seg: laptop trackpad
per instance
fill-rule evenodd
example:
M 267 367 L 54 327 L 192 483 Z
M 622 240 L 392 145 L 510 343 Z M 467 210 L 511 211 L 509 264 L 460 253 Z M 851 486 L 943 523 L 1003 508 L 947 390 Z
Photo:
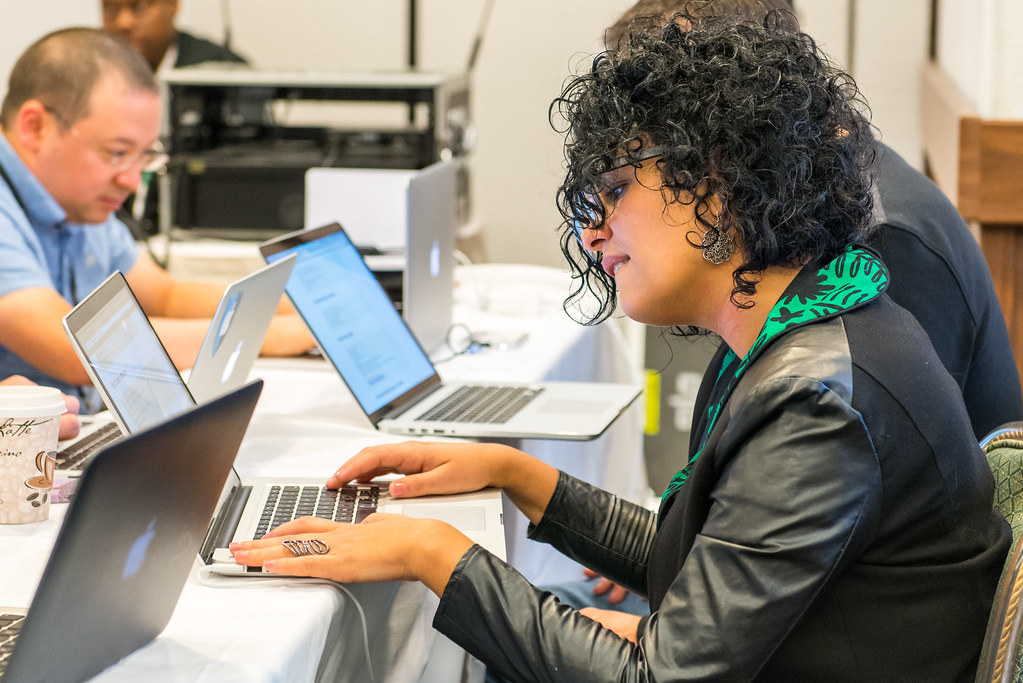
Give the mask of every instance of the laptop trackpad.
M 551 413 L 578 414 L 601 414 L 607 411 L 610 405 L 609 401 L 595 400 L 569 400 L 561 398 L 552 398 L 539 405 L 539 412 L 550 414 Z
M 434 504 L 422 503 L 424 504 L 404 505 L 401 514 L 414 518 L 439 520 L 447 523 L 459 529 L 469 531 L 482 531 L 486 529 L 485 518 L 485 510 L 483 506 Z

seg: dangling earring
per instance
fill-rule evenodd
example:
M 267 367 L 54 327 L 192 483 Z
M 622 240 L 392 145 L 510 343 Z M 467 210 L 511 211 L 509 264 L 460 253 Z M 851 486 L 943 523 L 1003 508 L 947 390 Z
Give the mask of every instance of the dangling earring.
M 735 251 L 734 240 L 732 234 L 721 228 L 723 212 L 718 217 L 715 225 L 704 233 L 701 243 L 703 258 L 716 265 L 726 262 L 731 258 Z

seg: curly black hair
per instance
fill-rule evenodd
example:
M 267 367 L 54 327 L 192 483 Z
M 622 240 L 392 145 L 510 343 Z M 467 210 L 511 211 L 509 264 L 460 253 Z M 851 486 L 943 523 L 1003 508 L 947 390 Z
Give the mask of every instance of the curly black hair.
M 577 230 L 582 226 L 600 227 L 608 217 L 593 192 L 609 169 L 626 162 L 638 167 L 642 151 L 656 145 L 664 150 L 656 160 L 666 201 L 693 204 L 698 223 L 708 231 L 716 226 L 707 221 L 709 197 L 717 194 L 725 209 L 720 229 L 737 235 L 743 261 L 733 274 L 732 304 L 749 308 L 760 273 L 772 266 L 800 267 L 818 260 L 835 258 L 847 245 L 862 242 L 869 230 L 872 207 L 869 168 L 873 159 L 868 111 L 852 78 L 832 65 L 811 37 L 792 28 L 793 17 L 768 15 L 763 21 L 683 11 L 660 23 L 656 30 L 632 30 L 619 48 L 598 54 L 587 73 L 570 78 L 549 111 L 552 126 L 565 134 L 566 175 L 556 197 L 563 220 L 561 245 L 577 284 L 563 306 L 587 325 L 599 322 L 613 314 L 617 300 L 614 282 L 582 248 Z M 579 305 L 595 295 L 599 310 L 584 313 Z M 699 249 L 702 235 L 679 235 Z

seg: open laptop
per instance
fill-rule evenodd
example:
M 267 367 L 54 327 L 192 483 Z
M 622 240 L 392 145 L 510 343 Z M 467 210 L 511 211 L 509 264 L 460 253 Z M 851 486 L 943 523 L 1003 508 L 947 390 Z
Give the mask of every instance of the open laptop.
M 214 315 L 209 329 L 188 376 L 187 384 L 195 400 L 201 403 L 241 386 L 248 378 L 275 313 L 296 259 L 288 259 L 259 270 L 229 285 L 225 291 Z
M 368 268 L 355 245 L 337 224 L 324 228 L 287 234 L 259 245 L 260 251 L 269 263 L 296 253 L 300 258 L 285 290 L 323 351 L 374 426 L 386 432 L 416 435 L 434 434 L 478 438 L 545 438 L 586 440 L 600 436 L 638 395 L 641 388 L 629 384 L 544 382 L 527 386 L 491 383 L 483 387 L 442 381 L 431 361 Z
M 355 523 L 374 511 L 391 512 L 434 518 L 451 523 L 476 542 L 503 558 L 505 551 L 501 495 L 495 491 L 412 500 L 391 500 L 385 485 L 369 484 L 330 490 L 324 487 L 325 478 L 273 477 L 243 481 L 233 472 L 227 481 L 200 555 L 215 573 L 259 576 L 262 570 L 237 566 L 228 550 L 230 541 L 254 539 L 290 519 L 309 515 Z M 72 338 L 95 385 L 126 433 L 137 432 L 142 421 L 163 412 L 167 418 L 193 408 L 193 398 L 121 273 L 115 273 L 83 301 L 79 313 L 65 320 L 69 328 L 80 332 Z M 105 344 L 79 344 L 78 339 L 88 339 L 98 335 L 110 337 Z M 346 455 L 338 453 L 338 465 Z
M 15 638 L 8 658 L 0 651 L 0 678 L 5 681 L 80 681 L 94 676 L 154 639 L 166 627 L 185 583 L 259 396 L 262 383 L 258 382 L 126 438 L 98 453 L 81 477 L 29 609 L 0 607 L 0 643 L 8 633 Z
M 189 376 L 190 397 L 167 391 L 166 385 L 178 377 L 177 369 L 164 363 L 162 346 L 135 344 L 134 339 L 152 339 L 148 333 L 139 337 L 141 329 L 152 329 L 121 274 L 114 274 L 64 317 L 64 327 L 83 364 L 107 405 L 108 410 L 89 418 L 79 438 L 62 446 L 57 455 L 57 477 L 64 478 L 78 476 L 90 456 L 100 448 L 122 437 L 157 423 L 192 406 L 238 387 L 248 378 L 295 262 L 289 259 L 278 267 L 263 268 L 233 283 L 226 288 Z M 157 376 L 141 376 L 125 370 L 125 366 L 139 368 L 148 365 Z
M 430 353 L 442 346 L 452 318 L 454 254 L 457 228 L 455 211 L 457 162 L 440 161 L 422 169 L 414 170 L 331 168 L 310 168 L 306 174 L 306 226 L 330 232 L 335 226 L 315 227 L 335 221 L 345 224 L 348 235 L 359 248 L 371 270 L 394 300 L 396 288 L 400 297 L 399 306 L 403 317 L 423 347 Z M 399 287 L 394 287 L 394 277 L 400 281 Z

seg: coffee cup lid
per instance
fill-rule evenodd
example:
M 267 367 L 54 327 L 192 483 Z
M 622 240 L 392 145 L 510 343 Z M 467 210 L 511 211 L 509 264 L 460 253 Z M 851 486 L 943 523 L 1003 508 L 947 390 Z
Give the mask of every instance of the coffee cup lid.
M 60 391 L 56 388 L 31 385 L 17 386 L 0 386 L 0 417 L 43 417 L 59 415 L 67 411 Z

